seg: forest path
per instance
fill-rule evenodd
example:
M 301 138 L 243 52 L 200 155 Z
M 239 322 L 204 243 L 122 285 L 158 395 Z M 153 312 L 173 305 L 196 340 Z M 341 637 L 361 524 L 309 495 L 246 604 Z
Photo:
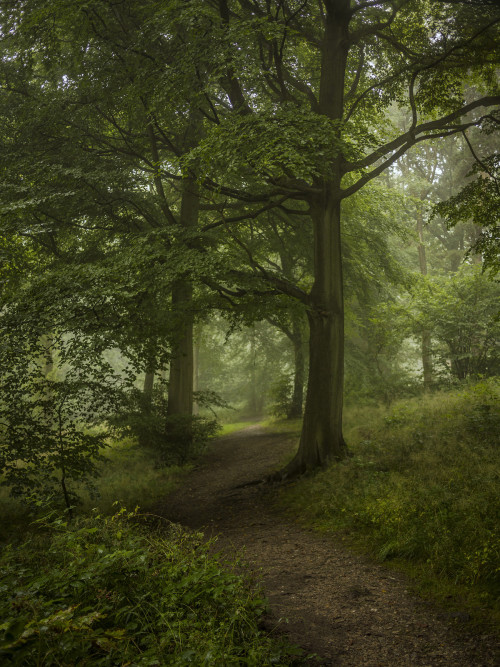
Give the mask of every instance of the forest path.
M 495 657 L 495 638 L 491 636 L 459 636 L 453 615 L 434 610 L 431 605 L 410 594 L 404 577 L 346 549 L 332 539 L 299 527 L 273 506 L 277 487 L 262 484 L 237 487 L 275 471 L 292 449 L 293 443 L 285 435 L 268 433 L 256 425 L 236 433 L 217 439 L 194 470 L 186 477 L 183 485 L 164 500 L 157 509 L 159 514 L 193 529 L 202 529 L 208 537 L 217 535 L 216 549 L 230 556 L 244 552 L 244 557 L 253 571 L 261 571 L 262 584 L 272 609 L 265 625 L 269 629 L 278 626 L 295 643 L 319 657 L 310 664 L 362 667 L 409 667 L 443 665 L 457 667 L 497 666 L 500 662 Z

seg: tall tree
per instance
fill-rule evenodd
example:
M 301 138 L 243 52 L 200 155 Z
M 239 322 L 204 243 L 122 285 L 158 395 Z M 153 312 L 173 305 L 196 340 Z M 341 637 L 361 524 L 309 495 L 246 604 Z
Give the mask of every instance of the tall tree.
M 1 12 L 2 38 L 1 81 L 3 96 L 1 112 L 7 128 L 2 133 L 2 217 L 7 230 L 27 236 L 62 263 L 100 264 L 101 277 L 108 263 L 110 278 L 116 273 L 116 258 L 121 255 L 123 276 L 141 282 L 134 270 L 143 272 L 144 289 L 131 294 L 128 323 L 121 329 L 132 330 L 127 344 L 154 348 L 144 355 L 146 367 L 162 349 L 154 350 L 159 341 L 168 341 L 172 358 L 169 388 L 169 414 L 190 414 L 192 410 L 192 287 L 189 277 L 196 259 L 196 246 L 191 242 L 198 225 L 199 195 L 193 173 L 184 173 L 178 159 L 195 145 L 200 129 L 198 78 L 204 63 L 194 61 L 193 50 L 185 46 L 195 42 L 197 26 L 187 14 L 171 18 L 172 7 L 153 2 L 95 0 L 86 4 L 39 1 L 29 3 L 5 2 Z M 158 265 L 165 266 L 162 279 L 156 281 Z
M 302 434 L 297 455 L 282 474 L 293 475 L 344 457 L 348 451 L 342 433 L 342 406 L 344 351 L 344 308 L 341 237 L 342 204 L 396 162 L 410 148 L 423 141 L 452 135 L 474 126 L 483 126 L 499 113 L 493 109 L 500 101 L 494 69 L 498 61 L 499 10 L 492 4 L 483 5 L 479 13 L 475 2 L 373 1 L 330 0 L 297 2 L 293 0 L 219 0 L 218 48 L 220 73 L 218 93 L 213 96 L 218 119 L 196 156 L 206 163 L 205 178 L 233 184 L 232 200 L 261 202 L 260 207 L 290 207 L 310 220 L 314 238 L 314 282 L 307 291 L 249 257 L 252 271 L 275 289 L 302 301 L 306 305 L 310 331 L 309 378 Z M 387 108 L 394 102 L 411 110 L 411 124 L 405 132 L 399 132 L 388 124 Z M 466 90 L 462 79 L 464 68 L 468 72 L 469 86 Z
M 220 0 L 208 3 L 199 0 L 152 2 L 92 0 L 81 6 L 65 1 L 36 0 L 32 3 L 5 3 L 3 35 L 12 45 L 2 64 L 4 87 L 8 94 L 4 117 L 16 107 L 23 121 L 17 133 L 25 152 L 22 161 L 11 144 L 4 161 L 15 160 L 21 179 L 8 185 L 9 216 L 22 205 L 35 225 L 42 216 L 45 243 L 54 243 L 53 229 L 59 219 L 83 227 L 116 225 L 123 230 L 140 229 L 163 241 L 169 251 L 180 238 L 183 254 L 177 277 L 185 287 L 196 277 L 226 297 L 245 293 L 282 294 L 300 301 L 306 308 L 310 332 L 309 377 L 302 434 L 298 454 L 283 473 L 292 475 L 344 457 L 348 451 L 342 433 L 344 345 L 344 304 L 341 232 L 344 203 L 381 174 L 412 147 L 421 142 L 496 123 L 499 13 L 494 3 L 482 4 L 480 13 L 474 0 L 429 3 L 425 0 Z M 249 226 L 265 228 L 269 210 L 281 211 L 309 223 L 313 238 L 313 284 L 292 282 L 275 262 L 259 262 L 245 242 Z M 194 233 L 180 223 L 186 183 L 195 183 L 205 220 Z M 238 260 L 222 279 L 214 279 L 213 242 L 206 242 L 209 235 L 226 242 L 220 256 L 230 260 L 238 246 Z M 403 133 L 391 126 L 387 110 L 395 103 L 410 110 L 411 123 Z M 204 119 L 199 141 L 185 141 L 194 110 Z M 45 184 L 42 204 L 25 193 L 28 181 Z M 201 270 L 193 259 L 196 253 L 204 257 Z M 190 301 L 189 286 L 178 301 Z M 468 87 L 463 86 L 463 70 L 468 73 Z

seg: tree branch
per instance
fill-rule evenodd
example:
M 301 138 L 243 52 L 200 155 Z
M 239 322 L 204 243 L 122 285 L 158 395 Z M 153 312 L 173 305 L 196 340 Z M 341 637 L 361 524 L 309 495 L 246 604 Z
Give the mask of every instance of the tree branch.
M 477 126 L 477 121 L 448 128 L 439 132 L 423 135 L 419 137 L 411 139 L 390 157 L 377 167 L 367 174 L 361 177 L 358 181 L 348 188 L 341 190 L 341 198 L 344 199 L 352 195 L 364 186 L 368 182 L 380 174 L 400 158 L 410 148 L 414 145 L 423 141 L 435 138 L 441 138 L 454 135 L 472 126 Z
M 500 95 L 494 95 L 481 98 L 470 103 L 438 119 L 417 125 L 395 139 L 387 143 L 358 162 L 344 164 L 344 173 L 362 169 L 372 165 L 387 154 L 400 148 L 405 144 L 408 148 L 416 142 L 415 137 L 419 134 L 436 131 L 445 131 L 449 128 L 449 124 L 453 121 L 480 107 L 489 107 L 500 103 Z M 472 123 L 463 125 L 464 130 L 465 128 L 482 123 L 483 117 Z M 461 131 L 462 127 L 461 125 L 456 131 Z
M 271 201 L 265 206 L 257 210 L 228 218 L 222 217 L 222 219 L 216 222 L 204 226 L 201 230 L 203 232 L 219 227 L 226 224 L 233 223 L 256 218 L 266 211 L 279 207 L 289 197 L 285 196 L 278 201 Z

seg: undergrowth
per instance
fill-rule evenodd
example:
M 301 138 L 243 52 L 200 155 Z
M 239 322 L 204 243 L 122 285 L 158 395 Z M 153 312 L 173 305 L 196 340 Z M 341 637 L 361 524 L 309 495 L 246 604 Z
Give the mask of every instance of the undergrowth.
M 497 381 L 489 380 L 452 392 L 442 392 L 396 403 L 388 410 L 373 408 L 348 410 L 345 432 L 353 457 L 313 476 L 301 480 L 284 491 L 282 501 L 303 521 L 323 531 L 335 532 L 370 551 L 380 559 L 404 563 L 421 577 L 436 596 L 449 597 L 451 589 L 467 598 L 467 602 L 500 622 L 500 441 L 500 387 Z M 434 582 L 429 587 L 429 576 Z
M 166 496 L 180 481 L 185 473 L 189 470 L 189 466 L 159 466 L 149 451 L 138 446 L 133 439 L 129 438 L 111 444 L 105 452 L 106 460 L 97 464 L 99 476 L 94 480 L 94 493 L 90 493 L 85 485 L 76 486 L 75 491 L 82 501 L 76 508 L 76 514 L 85 514 L 97 507 L 102 514 L 114 513 L 114 503 L 118 500 L 123 506 L 148 508 L 161 498 Z M 27 530 L 31 521 L 36 517 L 37 509 L 9 496 L 7 487 L 0 487 L 0 543 L 21 535 Z
M 142 526 L 136 513 L 123 510 L 110 517 L 95 515 L 82 518 L 70 523 L 53 516 L 38 521 L 38 530 L 30 535 L 21 548 L 5 548 L 0 558 L 0 662 L 16 666 L 125 665 L 293 665 L 300 652 L 284 642 L 277 642 L 259 630 L 259 620 L 265 610 L 265 602 L 244 577 L 227 570 L 216 557 L 210 556 L 201 534 L 187 534 L 177 525 Z

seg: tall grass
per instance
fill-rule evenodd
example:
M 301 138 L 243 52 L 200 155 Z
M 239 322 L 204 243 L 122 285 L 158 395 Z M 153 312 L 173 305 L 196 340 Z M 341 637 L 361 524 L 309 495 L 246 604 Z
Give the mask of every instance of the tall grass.
M 395 403 L 390 410 L 357 407 L 347 411 L 345 431 L 353 457 L 313 476 L 300 481 L 284 492 L 282 500 L 305 521 L 324 531 L 338 532 L 368 549 L 381 560 L 396 559 L 419 567 L 422 575 L 430 575 L 444 586 L 457 586 L 479 603 L 500 611 L 498 600 L 500 589 L 500 384 L 490 379 L 453 392 L 441 392 Z

